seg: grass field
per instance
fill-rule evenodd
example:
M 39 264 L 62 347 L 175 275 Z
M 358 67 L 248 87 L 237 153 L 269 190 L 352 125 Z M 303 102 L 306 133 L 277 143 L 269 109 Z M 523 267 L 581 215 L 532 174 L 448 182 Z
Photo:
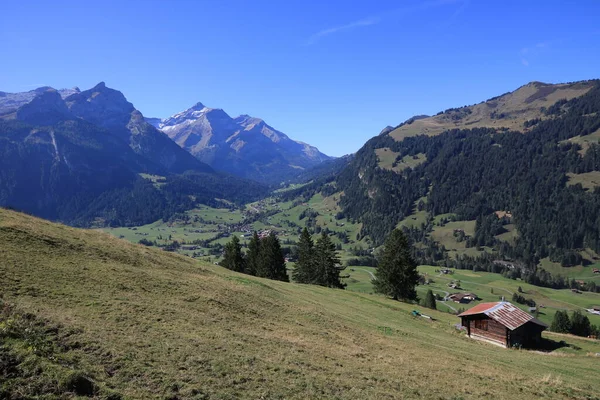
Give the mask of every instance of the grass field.
M 592 264 L 584 266 L 580 265 L 571 267 L 563 267 L 558 263 L 550 261 L 548 258 L 543 258 L 540 262 L 539 266 L 554 275 L 560 275 L 567 278 L 588 281 L 592 280 L 599 284 L 600 284 L 600 274 L 593 274 L 593 268 L 600 268 L 600 262 L 597 260 Z
M 589 148 L 591 144 L 596 144 L 600 142 L 600 129 L 590 134 L 583 136 L 576 136 L 560 143 L 575 143 L 581 146 L 580 154 L 584 155 Z
M 308 218 L 301 218 L 301 213 L 311 210 L 318 213 L 316 223 L 322 228 L 328 228 L 332 233 L 342 232 L 347 235 L 347 243 L 335 235 L 331 236 L 333 242 L 342 246 L 341 256 L 344 260 L 352 256 L 346 250 L 352 247 L 368 248 L 370 243 L 368 238 L 356 239 L 362 227 L 361 223 L 353 223 L 346 218 L 336 218 L 341 209 L 338 204 L 342 192 L 324 198 L 321 194 L 314 195 L 309 201 L 296 205 L 292 202 L 279 202 L 273 197 L 248 204 L 241 208 L 213 208 L 201 205 L 195 209 L 187 211 L 184 218 L 169 222 L 159 221 L 147 225 L 135 227 L 103 228 L 101 230 L 119 238 L 135 243 L 143 239 L 153 242 L 160 246 L 168 245 L 176 241 L 189 247 L 196 241 L 208 241 L 208 245 L 198 245 L 198 250 L 187 250 L 180 248 L 178 253 L 195 257 L 211 263 L 219 259 L 219 253 L 210 249 L 220 245 L 224 245 L 231 240 L 231 235 L 237 235 L 243 245 L 247 244 L 252 231 L 270 230 L 275 231 L 284 245 L 288 242 L 295 243 L 300 230 L 305 226 Z M 265 213 L 270 216 L 256 219 L 256 214 Z
M 595 306 L 600 306 L 600 294 L 585 292 L 577 294 L 572 292 L 568 289 L 557 290 L 530 285 L 519 280 L 508 279 L 499 274 L 483 272 L 475 272 L 467 270 L 454 270 L 452 275 L 445 275 L 435 271 L 440 267 L 428 266 L 419 266 L 419 272 L 432 281 L 429 285 L 424 285 L 417 288 L 418 295 L 423 299 L 428 289 L 444 298 L 447 293 L 467 292 L 476 293 L 481 300 L 467 304 L 437 302 L 441 311 L 454 311 L 451 309 L 467 309 L 481 302 L 488 302 L 499 301 L 503 295 L 507 301 L 511 301 L 512 295 L 518 291 L 518 286 L 522 288 L 524 297 L 533 299 L 539 305 L 543 305 L 539 317 L 543 321 L 550 325 L 557 310 L 566 310 L 571 312 L 577 309 L 587 314 L 592 324 L 600 325 L 600 316 L 586 313 L 585 310 Z M 373 293 L 371 282 L 372 276 L 375 272 L 375 268 L 367 267 L 353 267 L 343 271 L 351 276 L 344 281 L 348 284 L 347 290 L 365 293 Z M 448 288 L 448 284 L 454 281 L 460 281 L 460 290 Z M 526 305 L 515 304 L 523 309 L 528 310 Z
M 388 148 L 382 148 L 374 150 L 379 160 L 379 167 L 384 169 L 388 169 L 396 172 L 400 172 L 407 168 L 413 168 L 421 164 L 427 160 L 425 153 L 420 153 L 414 156 L 405 156 L 394 165 L 399 154 L 395 152 Z
M 567 185 L 574 185 L 579 184 L 586 190 L 591 190 L 593 191 L 596 187 L 600 187 L 600 171 L 591 171 L 593 172 L 581 173 L 582 174 L 567 173 L 568 181 Z
M 6 300 L 49 324 L 58 326 L 58 335 L 68 331 L 60 360 L 68 360 L 86 373 L 98 389 L 96 397 L 112 398 L 151 399 L 321 398 L 352 399 L 432 398 L 439 399 L 515 399 L 543 398 L 599 399 L 600 381 L 590 378 L 597 375 L 599 342 L 547 334 L 553 341 L 564 340 L 570 345 L 548 354 L 521 350 L 509 350 L 470 340 L 453 328 L 458 318 L 447 313 L 430 311 L 435 321 L 410 316 L 415 306 L 364 293 L 271 281 L 234 273 L 212 265 L 119 240 L 101 232 L 78 230 L 0 209 L 0 291 Z M 4 351 L 48 368 L 54 361 L 35 354 L 36 350 L 10 338 L 3 346 Z M 50 391 L 63 378 L 43 373 L 35 378 L 46 380 Z M 464 278 L 492 281 L 492 277 L 466 273 Z M 25 361 L 14 368 L 32 368 Z M 52 371 L 65 374 L 68 365 Z

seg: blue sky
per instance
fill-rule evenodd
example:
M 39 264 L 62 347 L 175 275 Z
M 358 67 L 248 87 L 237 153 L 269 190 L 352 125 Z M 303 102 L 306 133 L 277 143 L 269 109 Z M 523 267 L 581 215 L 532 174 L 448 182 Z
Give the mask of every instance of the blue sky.
M 0 18 L 0 91 L 27 91 L 39 86 L 90 88 L 101 80 L 120 91 L 147 116 L 167 117 L 200 101 L 210 107 L 223 108 L 231 115 L 248 114 L 256 116 L 295 139 L 315 145 L 328 154 L 338 156 L 358 150 L 363 143 L 387 125 L 395 125 L 416 114 L 431 114 L 450 107 L 472 104 L 516 88 L 530 81 L 561 82 L 600 77 L 600 2 L 595 0 L 568 1 L 479 1 L 473 0 L 389 1 L 225 0 L 213 1 L 4 1 Z

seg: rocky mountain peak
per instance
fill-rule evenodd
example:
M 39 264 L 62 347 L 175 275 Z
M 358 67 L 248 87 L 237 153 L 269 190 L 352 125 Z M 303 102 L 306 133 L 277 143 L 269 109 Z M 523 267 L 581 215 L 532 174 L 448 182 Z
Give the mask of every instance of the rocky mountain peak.
M 244 114 L 232 119 L 223 109 L 205 107 L 201 102 L 162 121 L 158 127 L 174 141 L 202 161 L 216 168 L 239 176 L 266 182 L 279 182 L 296 175 L 300 172 L 330 158 L 311 146 L 293 140 L 283 133 L 268 125 L 264 120 Z M 152 123 L 152 119 L 145 119 Z
M 200 111 L 207 107 L 203 104 L 204 103 L 198 102 L 188 109 L 189 110 L 196 111 Z
M 48 125 L 52 125 L 62 120 L 71 118 L 71 115 L 67 106 L 58 91 L 51 88 L 44 91 L 42 91 L 28 103 L 19 108 L 17 112 L 17 119 L 33 124 Z
M 75 115 L 83 119 L 107 128 L 121 128 L 126 126 L 131 116 L 131 114 L 135 109 L 132 103 L 128 102 L 124 95 L 119 91 L 106 87 L 105 82 L 101 82 L 91 89 L 70 95 L 65 100 L 71 111 Z

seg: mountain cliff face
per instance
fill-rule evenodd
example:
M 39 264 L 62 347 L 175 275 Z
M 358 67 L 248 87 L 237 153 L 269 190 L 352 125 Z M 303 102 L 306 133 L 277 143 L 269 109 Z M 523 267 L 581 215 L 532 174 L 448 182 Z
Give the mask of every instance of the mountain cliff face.
M 93 88 L 85 91 L 73 94 L 65 98 L 65 102 L 74 116 L 106 129 L 113 135 L 126 141 L 134 152 L 148 159 L 161 166 L 169 172 L 179 173 L 189 170 L 200 170 L 204 172 L 211 172 L 210 168 L 206 165 L 185 154 L 162 133 L 145 121 L 142 115 L 125 97 L 121 92 L 109 88 L 102 82 Z
M 50 219 L 58 219 L 69 223 L 88 224 L 97 218 L 112 223 L 131 223 L 150 222 L 168 214 L 195 205 L 191 198 L 201 202 L 211 202 L 215 199 L 254 198 L 254 186 L 235 178 L 223 176 L 182 149 L 163 133 L 145 121 L 143 115 L 119 92 L 101 83 L 86 91 L 75 89 L 58 91 L 51 88 L 42 88 L 24 93 L 2 93 L 0 104 L 0 206 L 11 206 Z M 166 177 L 166 183 L 159 189 L 141 177 L 144 173 Z M 174 175 L 186 172 L 185 176 Z
M 263 120 L 245 115 L 233 118 L 221 109 L 208 108 L 200 102 L 190 108 L 162 121 L 157 126 L 180 146 L 213 168 L 231 173 L 235 175 L 267 183 L 277 183 L 292 178 L 305 170 L 331 158 L 322 153 L 316 148 L 307 144 L 293 140 L 283 133 L 266 124 Z

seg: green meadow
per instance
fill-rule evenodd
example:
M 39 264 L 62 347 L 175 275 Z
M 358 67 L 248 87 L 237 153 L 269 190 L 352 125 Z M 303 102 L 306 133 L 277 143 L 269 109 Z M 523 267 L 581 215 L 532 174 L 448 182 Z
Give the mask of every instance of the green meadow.
M 78 376 L 93 384 L 93 398 L 196 399 L 303 399 L 307 398 L 362 399 L 424 398 L 447 399 L 525 399 L 542 398 L 598 399 L 600 382 L 590 378 L 597 375 L 600 342 L 566 335 L 544 334 L 551 341 L 566 343 L 550 353 L 505 349 L 468 339 L 454 328 L 458 318 L 446 312 L 428 311 L 434 321 L 410 315 L 417 306 L 358 291 L 333 289 L 265 280 L 228 271 L 217 266 L 121 240 L 101 232 L 74 229 L 10 211 L 0 210 L 0 291 L 5 305 L 1 320 L 2 354 L 16 364 L 12 367 L 30 374 L 28 380 L 4 379 L 0 387 L 28 398 L 75 398 L 73 384 Z M 468 290 L 468 281 L 481 288 L 498 287 L 497 291 L 510 290 L 513 283 L 482 274 L 466 271 L 454 274 Z M 421 267 L 442 288 L 445 279 L 436 276 L 434 267 Z M 363 281 L 369 269 L 361 267 L 350 273 L 358 281 Z M 566 292 L 553 301 L 575 303 Z M 52 350 L 42 351 L 31 343 L 48 343 Z

